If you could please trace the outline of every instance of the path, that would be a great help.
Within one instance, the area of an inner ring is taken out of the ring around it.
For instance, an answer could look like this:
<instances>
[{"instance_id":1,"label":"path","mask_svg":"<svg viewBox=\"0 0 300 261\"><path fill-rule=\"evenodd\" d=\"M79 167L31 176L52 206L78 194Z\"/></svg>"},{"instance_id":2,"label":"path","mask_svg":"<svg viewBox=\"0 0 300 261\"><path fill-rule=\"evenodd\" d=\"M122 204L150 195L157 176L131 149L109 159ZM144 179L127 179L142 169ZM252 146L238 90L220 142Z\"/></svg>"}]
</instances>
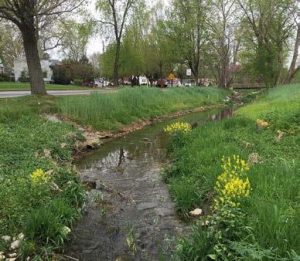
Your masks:
<instances>
[{"instance_id":1,"label":"path","mask_svg":"<svg viewBox=\"0 0 300 261\"><path fill-rule=\"evenodd\" d=\"M117 91L113 89L102 89L98 90L50 90L46 92L50 95L57 96L64 96L83 95L89 95L93 93L109 93ZM1 91L0 94L0 98L13 98L27 96L31 95L30 91Z\"/></svg>"}]
</instances>

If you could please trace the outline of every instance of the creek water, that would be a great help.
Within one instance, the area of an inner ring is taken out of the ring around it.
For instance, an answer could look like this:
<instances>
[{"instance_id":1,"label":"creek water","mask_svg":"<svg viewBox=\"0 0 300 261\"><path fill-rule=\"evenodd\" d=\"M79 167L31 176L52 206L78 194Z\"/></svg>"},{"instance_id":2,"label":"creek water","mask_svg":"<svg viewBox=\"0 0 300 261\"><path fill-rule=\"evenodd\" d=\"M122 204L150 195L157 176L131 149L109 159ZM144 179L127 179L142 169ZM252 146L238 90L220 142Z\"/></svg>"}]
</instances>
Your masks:
<instances>
[{"instance_id":1,"label":"creek water","mask_svg":"<svg viewBox=\"0 0 300 261\"><path fill-rule=\"evenodd\" d=\"M73 230L70 243L65 252L66 260L98 261L157 260L169 260L174 248L174 238L186 231L187 225L180 221L176 214L175 205L170 197L167 186L162 180L161 173L163 166L167 161L166 152L167 138L162 129L171 122L183 121L199 127L209 121L222 119L231 115L231 110L224 111L211 111L191 114L161 123L157 123L142 130L131 134L125 137L104 144L99 150L77 162L77 166L83 183L90 184L91 188L88 194L89 199L86 208L86 212L83 217Z\"/></svg>"}]
</instances>

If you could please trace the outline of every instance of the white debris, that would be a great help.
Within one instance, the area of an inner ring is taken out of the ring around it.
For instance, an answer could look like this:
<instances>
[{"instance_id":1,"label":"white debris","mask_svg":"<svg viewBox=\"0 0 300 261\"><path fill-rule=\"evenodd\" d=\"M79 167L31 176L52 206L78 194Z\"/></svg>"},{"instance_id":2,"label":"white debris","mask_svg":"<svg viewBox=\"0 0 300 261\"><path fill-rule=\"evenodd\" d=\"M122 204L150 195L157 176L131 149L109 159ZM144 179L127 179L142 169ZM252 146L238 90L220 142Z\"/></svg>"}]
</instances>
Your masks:
<instances>
[{"instance_id":1,"label":"white debris","mask_svg":"<svg viewBox=\"0 0 300 261\"><path fill-rule=\"evenodd\" d=\"M21 243L21 240L16 240L12 242L10 248L13 250L15 250L19 248Z\"/></svg>"},{"instance_id":2,"label":"white debris","mask_svg":"<svg viewBox=\"0 0 300 261\"><path fill-rule=\"evenodd\" d=\"M203 211L204 210L198 208L194 210L189 212L190 215L196 217L202 215Z\"/></svg>"},{"instance_id":3,"label":"white debris","mask_svg":"<svg viewBox=\"0 0 300 261\"><path fill-rule=\"evenodd\" d=\"M2 236L1 239L6 242L7 242L11 241L11 237L9 236Z\"/></svg>"}]
</instances>

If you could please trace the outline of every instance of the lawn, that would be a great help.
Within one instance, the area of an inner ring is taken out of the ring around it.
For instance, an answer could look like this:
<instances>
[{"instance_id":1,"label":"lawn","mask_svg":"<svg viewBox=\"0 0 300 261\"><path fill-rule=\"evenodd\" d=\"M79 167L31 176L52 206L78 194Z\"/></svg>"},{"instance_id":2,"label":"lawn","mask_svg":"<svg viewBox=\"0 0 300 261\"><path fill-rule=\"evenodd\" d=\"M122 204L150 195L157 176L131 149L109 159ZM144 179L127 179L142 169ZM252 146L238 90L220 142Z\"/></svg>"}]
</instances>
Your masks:
<instances>
[{"instance_id":1,"label":"lawn","mask_svg":"<svg viewBox=\"0 0 300 261\"><path fill-rule=\"evenodd\" d=\"M215 104L222 102L228 92L215 88L180 88L164 89L139 87L141 88L124 88L115 93L107 95L99 94L94 94L90 96L82 97L60 97L57 104L61 113L82 124L91 126L95 129L102 130L118 130L123 126L134 122L141 119L149 119L158 116L174 112L191 108Z\"/></svg>"},{"instance_id":2,"label":"lawn","mask_svg":"<svg viewBox=\"0 0 300 261\"><path fill-rule=\"evenodd\" d=\"M0 92L3 91L19 91L30 90L30 84L28 83L10 82L0 82ZM64 85L50 84L46 84L46 89L49 90L81 90L90 89L86 87L77 86L73 85Z\"/></svg>"},{"instance_id":3,"label":"lawn","mask_svg":"<svg viewBox=\"0 0 300 261\"><path fill-rule=\"evenodd\" d=\"M215 122L194 130L185 135L171 139L170 148L170 158L173 164L165 171L164 176L167 182L180 214L185 218L190 218L189 212L195 208L203 209L205 215L198 219L191 235L178 241L177 254L181 260L299 260L300 256L300 149L300 85L278 87L268 91L262 98L238 110L233 118L220 122ZM224 184L224 176L228 172L238 173L241 160L237 164L234 155L239 155L251 169L247 172L243 170L240 178L233 179ZM231 158L230 167L222 162L222 157ZM266 123L264 127L256 124L258 119ZM250 180L248 185L246 177Z\"/></svg>"}]
</instances>

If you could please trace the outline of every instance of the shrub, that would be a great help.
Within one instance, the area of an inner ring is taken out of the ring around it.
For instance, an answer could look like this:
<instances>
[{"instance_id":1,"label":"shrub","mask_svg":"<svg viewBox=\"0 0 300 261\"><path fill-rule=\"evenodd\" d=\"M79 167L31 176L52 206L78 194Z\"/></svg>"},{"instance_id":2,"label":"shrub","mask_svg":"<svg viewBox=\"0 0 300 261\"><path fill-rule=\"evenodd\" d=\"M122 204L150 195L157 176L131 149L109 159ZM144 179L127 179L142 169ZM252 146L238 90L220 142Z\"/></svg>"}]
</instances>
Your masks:
<instances>
[{"instance_id":1,"label":"shrub","mask_svg":"<svg viewBox=\"0 0 300 261\"><path fill-rule=\"evenodd\" d=\"M83 84L83 80L81 79L74 79L73 81L74 85L78 86L82 86Z\"/></svg>"},{"instance_id":2,"label":"shrub","mask_svg":"<svg viewBox=\"0 0 300 261\"><path fill-rule=\"evenodd\" d=\"M21 73L21 75L18 80L20 82L25 82L23 83L28 82L30 81L28 74L28 72L23 70Z\"/></svg>"},{"instance_id":3,"label":"shrub","mask_svg":"<svg viewBox=\"0 0 300 261\"><path fill-rule=\"evenodd\" d=\"M11 82L12 81L11 77L7 74L0 74L0 82Z\"/></svg>"},{"instance_id":4,"label":"shrub","mask_svg":"<svg viewBox=\"0 0 300 261\"><path fill-rule=\"evenodd\" d=\"M72 76L71 72L70 67L69 67L65 65L56 65L52 67L53 72L53 76L52 77L55 84L59 84L66 85L70 84L72 80Z\"/></svg>"}]
</instances>

